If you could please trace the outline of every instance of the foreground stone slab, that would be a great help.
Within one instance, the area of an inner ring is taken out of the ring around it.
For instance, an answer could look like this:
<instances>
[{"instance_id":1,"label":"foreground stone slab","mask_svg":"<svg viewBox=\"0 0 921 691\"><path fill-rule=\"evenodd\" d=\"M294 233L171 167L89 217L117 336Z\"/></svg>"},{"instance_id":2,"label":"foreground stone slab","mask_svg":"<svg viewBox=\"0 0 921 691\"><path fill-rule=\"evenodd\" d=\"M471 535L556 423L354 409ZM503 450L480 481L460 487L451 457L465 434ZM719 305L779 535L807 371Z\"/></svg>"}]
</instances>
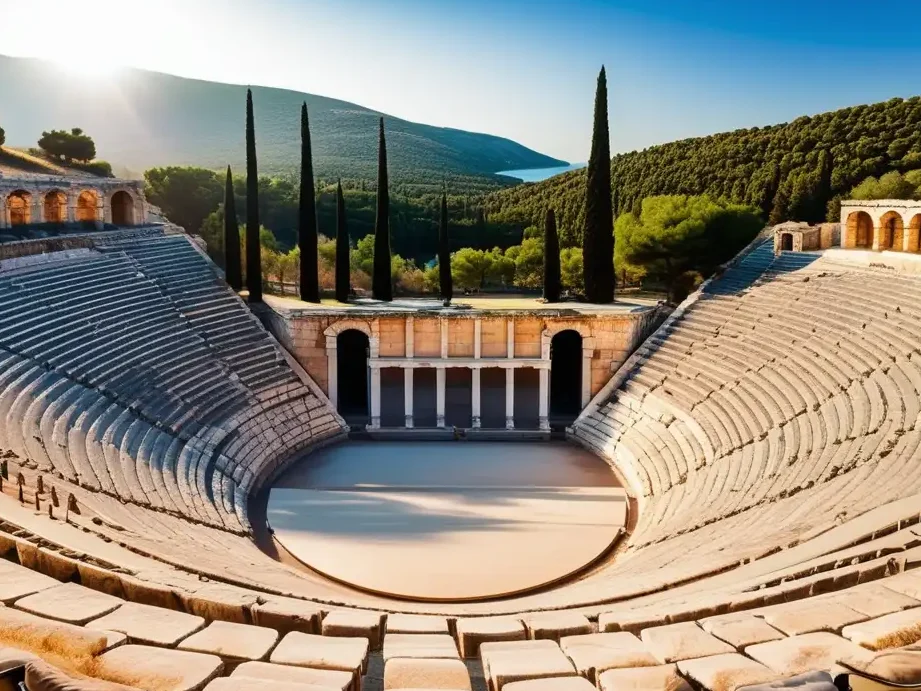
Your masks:
<instances>
[{"instance_id":1,"label":"foreground stone slab","mask_svg":"<svg viewBox=\"0 0 921 691\"><path fill-rule=\"evenodd\" d=\"M873 654L869 651L839 636L825 632L820 632L801 635L747 647L745 654L783 675L796 675L815 670L830 671L839 659L850 658L869 661Z\"/></svg>"},{"instance_id":2,"label":"foreground stone slab","mask_svg":"<svg viewBox=\"0 0 921 691\"><path fill-rule=\"evenodd\" d=\"M600 675L598 684L600 691L692 691L690 684L678 674L676 665L670 664L651 667L614 669L606 671Z\"/></svg>"},{"instance_id":3,"label":"foreground stone slab","mask_svg":"<svg viewBox=\"0 0 921 691\"><path fill-rule=\"evenodd\" d=\"M266 691L267 687L265 680L240 677L224 677L215 679L205 687L205 691ZM293 682L273 681L270 687L272 691L330 691L326 687Z\"/></svg>"},{"instance_id":4,"label":"foreground stone slab","mask_svg":"<svg viewBox=\"0 0 921 691\"><path fill-rule=\"evenodd\" d=\"M130 642L165 647L174 647L183 639L205 627L205 622L203 618L181 612L129 602L107 615L90 623L89 627L95 629L104 629L121 632L129 637Z\"/></svg>"},{"instance_id":5,"label":"foreground stone slab","mask_svg":"<svg viewBox=\"0 0 921 691\"><path fill-rule=\"evenodd\" d=\"M75 583L67 583L37 593L16 601L16 608L44 617L77 625L83 625L92 620L108 614L124 604L123 600L106 594L91 590Z\"/></svg>"},{"instance_id":6,"label":"foreground stone slab","mask_svg":"<svg viewBox=\"0 0 921 691\"><path fill-rule=\"evenodd\" d=\"M686 622L645 629L641 633L641 639L652 654L662 663L669 663L687 659L735 652L733 647L708 633L692 622Z\"/></svg>"},{"instance_id":7,"label":"foreground stone slab","mask_svg":"<svg viewBox=\"0 0 921 691\"><path fill-rule=\"evenodd\" d=\"M593 633L592 625L585 616L574 612L545 612L531 615L524 621L529 637L535 640L547 639L559 642L562 637Z\"/></svg>"},{"instance_id":8,"label":"foreground stone slab","mask_svg":"<svg viewBox=\"0 0 921 691\"><path fill-rule=\"evenodd\" d=\"M384 689L444 689L460 691L471 691L470 677L466 666L461 660L435 659L416 659L394 658L386 662L384 669Z\"/></svg>"},{"instance_id":9,"label":"foreground stone slab","mask_svg":"<svg viewBox=\"0 0 921 691\"><path fill-rule=\"evenodd\" d=\"M491 691L501 691L504 685L511 682L555 677L576 676L575 666L566 656L555 642L547 640L537 641L491 642L482 644L480 650L485 675Z\"/></svg>"},{"instance_id":10,"label":"foreground stone slab","mask_svg":"<svg viewBox=\"0 0 921 691\"><path fill-rule=\"evenodd\" d=\"M563 637L560 642L563 652L571 659L579 674L595 685L600 674L609 669L654 666L659 664L658 660L648 652L641 641L634 634L626 632L616 632Z\"/></svg>"},{"instance_id":11,"label":"foreground stone slab","mask_svg":"<svg viewBox=\"0 0 921 691\"><path fill-rule=\"evenodd\" d=\"M921 600L921 574L910 572L906 572L884 579L881 583L882 586L913 598L917 600Z\"/></svg>"},{"instance_id":12,"label":"foreground stone slab","mask_svg":"<svg viewBox=\"0 0 921 691\"><path fill-rule=\"evenodd\" d=\"M270 661L274 663L319 669L346 671L352 673L357 680L366 668L369 645L367 638L348 638L321 636L290 631L280 642L270 656Z\"/></svg>"},{"instance_id":13,"label":"foreground stone slab","mask_svg":"<svg viewBox=\"0 0 921 691\"><path fill-rule=\"evenodd\" d=\"M827 597L869 617L878 617L905 609L921 606L921 601L885 587L875 582L854 587Z\"/></svg>"},{"instance_id":14,"label":"foreground stone slab","mask_svg":"<svg viewBox=\"0 0 921 691\"><path fill-rule=\"evenodd\" d=\"M179 644L179 649L216 655L228 662L265 660L279 639L278 632L270 628L228 622L214 621L206 628L194 634Z\"/></svg>"},{"instance_id":15,"label":"foreground stone slab","mask_svg":"<svg viewBox=\"0 0 921 691\"><path fill-rule=\"evenodd\" d=\"M457 636L461 654L464 658L474 658L478 656L481 644L486 642L513 641L526 640L527 634L522 621L508 617L485 617L482 618L461 619L457 621Z\"/></svg>"},{"instance_id":16,"label":"foreground stone slab","mask_svg":"<svg viewBox=\"0 0 921 691\"><path fill-rule=\"evenodd\" d=\"M247 678L259 680L263 682L275 682L296 683L333 689L340 691L348 691L352 687L353 673L346 671L307 668L253 661L240 664L231 674L232 678Z\"/></svg>"},{"instance_id":17,"label":"foreground stone slab","mask_svg":"<svg viewBox=\"0 0 921 691\"><path fill-rule=\"evenodd\" d=\"M383 658L385 662L392 658L435 658L460 659L456 644L451 636L446 634L398 634L390 633L385 637L383 652Z\"/></svg>"},{"instance_id":18,"label":"foreground stone slab","mask_svg":"<svg viewBox=\"0 0 921 691\"><path fill-rule=\"evenodd\" d=\"M837 633L845 626L867 619L867 616L842 604L831 601L821 601L815 602L807 599L799 602L795 602L755 611L754 614L761 616L772 626L788 635L796 635L823 631Z\"/></svg>"},{"instance_id":19,"label":"foreground stone slab","mask_svg":"<svg viewBox=\"0 0 921 691\"><path fill-rule=\"evenodd\" d=\"M859 660L844 659L841 662L850 667L879 677L889 682L899 684L921 684L921 649L904 648L877 653L870 662Z\"/></svg>"},{"instance_id":20,"label":"foreground stone slab","mask_svg":"<svg viewBox=\"0 0 921 691\"><path fill-rule=\"evenodd\" d=\"M731 653L678 662L678 668L682 675L709 691L735 691L738 687L769 682L779 675L769 668L738 653Z\"/></svg>"},{"instance_id":21,"label":"foreground stone slab","mask_svg":"<svg viewBox=\"0 0 921 691\"><path fill-rule=\"evenodd\" d=\"M836 691L836 687L830 674L826 672L816 671L792 677L786 677L767 683L743 687L737 691L768 691L788 689L795 689L799 691Z\"/></svg>"},{"instance_id":22,"label":"foreground stone slab","mask_svg":"<svg viewBox=\"0 0 921 691\"><path fill-rule=\"evenodd\" d=\"M79 669L109 647L108 637L105 633L47 619L6 607L0 607L0 646L33 653L64 669Z\"/></svg>"},{"instance_id":23,"label":"foreground stone slab","mask_svg":"<svg viewBox=\"0 0 921 691\"><path fill-rule=\"evenodd\" d=\"M871 650L881 650L887 648L901 647L921 641L921 607L894 613L845 627L842 632L842 636L855 643Z\"/></svg>"},{"instance_id":24,"label":"foreground stone slab","mask_svg":"<svg viewBox=\"0 0 921 691\"><path fill-rule=\"evenodd\" d=\"M386 628L387 633L424 634L449 634L449 628L447 618L435 616L394 613L387 615Z\"/></svg>"},{"instance_id":25,"label":"foreground stone slab","mask_svg":"<svg viewBox=\"0 0 921 691\"><path fill-rule=\"evenodd\" d=\"M785 635L770 625L763 619L747 613L740 613L721 615L703 620L700 624L704 630L740 650L750 645L780 639Z\"/></svg>"},{"instance_id":26,"label":"foreground stone slab","mask_svg":"<svg viewBox=\"0 0 921 691\"><path fill-rule=\"evenodd\" d=\"M222 672L224 666L219 658L212 655L137 645L125 645L105 653L97 658L96 676L106 680L144 689L156 689L160 691L197 691Z\"/></svg>"},{"instance_id":27,"label":"foreground stone slab","mask_svg":"<svg viewBox=\"0 0 921 691\"><path fill-rule=\"evenodd\" d=\"M589 681L582 677L574 676L576 677L562 677L543 679L539 679L509 683L505 687L505 691L594 691L595 687Z\"/></svg>"},{"instance_id":28,"label":"foreground stone slab","mask_svg":"<svg viewBox=\"0 0 921 691\"><path fill-rule=\"evenodd\" d=\"M0 603L8 605L19 599L35 593L59 586L60 582L50 577L14 563L0 559Z\"/></svg>"},{"instance_id":29,"label":"foreground stone slab","mask_svg":"<svg viewBox=\"0 0 921 691\"><path fill-rule=\"evenodd\" d=\"M322 635L327 636L350 637L360 637L368 639L371 650L379 650L381 646L384 616L381 612L355 610L336 610L329 613L323 621L322 626Z\"/></svg>"},{"instance_id":30,"label":"foreground stone slab","mask_svg":"<svg viewBox=\"0 0 921 691\"><path fill-rule=\"evenodd\" d=\"M253 624L274 629L283 634L293 631L299 631L304 633L321 634L322 611L310 603L293 599L285 599L283 600L271 600L251 607L252 620Z\"/></svg>"}]
</instances>

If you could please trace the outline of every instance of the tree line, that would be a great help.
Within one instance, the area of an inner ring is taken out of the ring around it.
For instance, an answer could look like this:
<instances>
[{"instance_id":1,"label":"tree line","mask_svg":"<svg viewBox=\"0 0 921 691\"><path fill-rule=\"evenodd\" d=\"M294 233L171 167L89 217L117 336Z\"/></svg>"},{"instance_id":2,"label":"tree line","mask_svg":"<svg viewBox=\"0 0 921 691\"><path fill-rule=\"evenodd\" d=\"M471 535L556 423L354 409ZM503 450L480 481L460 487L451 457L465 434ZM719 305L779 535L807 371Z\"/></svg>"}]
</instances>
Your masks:
<instances>
[{"instance_id":1,"label":"tree line","mask_svg":"<svg viewBox=\"0 0 921 691\"><path fill-rule=\"evenodd\" d=\"M904 174L921 168L921 98L914 97L846 108L810 117L805 116L788 123L686 139L612 157L611 164L613 187L612 210L616 216L629 211L639 214L644 198L662 195L704 195L758 208L765 221L801 220L813 222L838 220L839 201L862 180L895 171ZM588 172L584 170L488 194L483 204L490 219L505 223L538 224L548 206L556 208L562 247L581 245L585 211L582 192Z\"/></svg>"}]
</instances>

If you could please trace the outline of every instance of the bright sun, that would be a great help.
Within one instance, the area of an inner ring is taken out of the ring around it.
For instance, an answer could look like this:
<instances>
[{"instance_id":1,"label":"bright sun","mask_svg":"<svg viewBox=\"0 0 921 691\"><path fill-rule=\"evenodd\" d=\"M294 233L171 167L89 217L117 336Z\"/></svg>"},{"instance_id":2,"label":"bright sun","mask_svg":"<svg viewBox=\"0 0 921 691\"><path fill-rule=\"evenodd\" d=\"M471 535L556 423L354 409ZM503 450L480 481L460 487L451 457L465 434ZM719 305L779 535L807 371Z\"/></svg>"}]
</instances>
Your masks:
<instances>
[{"instance_id":1,"label":"bright sun","mask_svg":"<svg viewBox=\"0 0 921 691\"><path fill-rule=\"evenodd\" d=\"M114 75L123 66L107 57L97 57L91 60L76 58L72 53L47 55L48 59L71 77L82 78L89 80L97 80Z\"/></svg>"}]
</instances>

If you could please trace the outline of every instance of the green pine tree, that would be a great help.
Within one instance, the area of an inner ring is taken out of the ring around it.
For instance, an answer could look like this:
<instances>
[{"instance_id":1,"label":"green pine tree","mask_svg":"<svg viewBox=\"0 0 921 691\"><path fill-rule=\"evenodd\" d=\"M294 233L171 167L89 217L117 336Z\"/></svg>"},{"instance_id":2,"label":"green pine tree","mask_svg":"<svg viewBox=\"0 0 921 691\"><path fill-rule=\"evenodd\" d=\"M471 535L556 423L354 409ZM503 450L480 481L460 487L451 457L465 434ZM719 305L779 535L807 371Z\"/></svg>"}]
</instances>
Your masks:
<instances>
[{"instance_id":1,"label":"green pine tree","mask_svg":"<svg viewBox=\"0 0 921 691\"><path fill-rule=\"evenodd\" d=\"M389 190L386 147L383 116L381 117L379 128L379 161L377 199L377 209L375 225L375 237L372 284L372 296L376 299L384 301L392 301L393 296L391 262L389 204Z\"/></svg>"},{"instance_id":2,"label":"green pine tree","mask_svg":"<svg viewBox=\"0 0 921 691\"><path fill-rule=\"evenodd\" d=\"M556 221L553 208L546 211L544 239L543 274L543 298L548 302L559 302L561 293L561 275L560 252Z\"/></svg>"},{"instance_id":3,"label":"green pine tree","mask_svg":"<svg viewBox=\"0 0 921 691\"><path fill-rule=\"evenodd\" d=\"M319 292L318 261L318 239L317 218L311 144L307 106L303 102L301 112L301 169L298 226L298 240L300 251L300 300L316 303L320 302Z\"/></svg>"},{"instance_id":4,"label":"green pine tree","mask_svg":"<svg viewBox=\"0 0 921 691\"><path fill-rule=\"evenodd\" d=\"M262 302L262 283L258 181L252 93L248 88L246 107L246 165L247 171L246 184L247 188L246 211L246 283L249 293L249 302L254 303Z\"/></svg>"},{"instance_id":5,"label":"green pine tree","mask_svg":"<svg viewBox=\"0 0 921 691\"><path fill-rule=\"evenodd\" d=\"M336 220L337 224L335 278L335 291L336 299L341 302L347 302L350 290L350 262L349 249L350 249L344 198L340 179L337 185L337 213Z\"/></svg>"},{"instance_id":6,"label":"green pine tree","mask_svg":"<svg viewBox=\"0 0 921 691\"><path fill-rule=\"evenodd\" d=\"M242 276L240 240L231 168L228 165L226 175L224 201L224 244L225 266L225 278L230 287L237 291L241 290L243 285Z\"/></svg>"},{"instance_id":7,"label":"green pine tree","mask_svg":"<svg viewBox=\"0 0 921 691\"><path fill-rule=\"evenodd\" d=\"M598 77L594 114L594 126L591 152L587 169L583 239L583 268L586 299L590 302L604 304L614 301L615 279L613 262L614 250L612 193L611 188L611 160L608 121L606 75L603 66Z\"/></svg>"},{"instance_id":8,"label":"green pine tree","mask_svg":"<svg viewBox=\"0 0 921 691\"><path fill-rule=\"evenodd\" d=\"M451 260L448 230L449 223L446 191L443 191L441 203L441 212L439 230L438 261L439 267L440 293L440 297L444 300L450 301L453 295L453 283L451 269Z\"/></svg>"}]
</instances>

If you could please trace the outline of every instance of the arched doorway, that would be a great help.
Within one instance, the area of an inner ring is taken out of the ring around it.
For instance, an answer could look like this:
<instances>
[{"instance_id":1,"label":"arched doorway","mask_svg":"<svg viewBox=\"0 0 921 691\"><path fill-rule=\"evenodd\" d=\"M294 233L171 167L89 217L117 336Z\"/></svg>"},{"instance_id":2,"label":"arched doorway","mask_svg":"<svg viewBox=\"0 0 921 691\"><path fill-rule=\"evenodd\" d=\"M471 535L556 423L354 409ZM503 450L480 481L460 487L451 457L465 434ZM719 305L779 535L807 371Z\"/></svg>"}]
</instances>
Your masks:
<instances>
[{"instance_id":1,"label":"arched doorway","mask_svg":"<svg viewBox=\"0 0 921 691\"><path fill-rule=\"evenodd\" d=\"M12 226L31 224L31 194L23 190L18 190L11 193L7 200L7 206L9 210L10 218L10 222Z\"/></svg>"},{"instance_id":2,"label":"arched doorway","mask_svg":"<svg viewBox=\"0 0 921 691\"><path fill-rule=\"evenodd\" d=\"M788 233L781 233L781 251L793 251L793 238L792 234Z\"/></svg>"},{"instance_id":3,"label":"arched doorway","mask_svg":"<svg viewBox=\"0 0 921 691\"><path fill-rule=\"evenodd\" d=\"M907 251L916 253L921 251L921 213L914 216L909 222Z\"/></svg>"},{"instance_id":4,"label":"arched doorway","mask_svg":"<svg viewBox=\"0 0 921 691\"><path fill-rule=\"evenodd\" d=\"M871 217L865 211L858 211L850 214L847 220L845 247L856 248L864 248L868 249L872 247L873 239L873 222Z\"/></svg>"},{"instance_id":5,"label":"arched doorway","mask_svg":"<svg viewBox=\"0 0 921 691\"><path fill-rule=\"evenodd\" d=\"M551 340L550 405L550 416L557 422L571 422L581 411L582 367L582 336L575 330L568 329L555 334Z\"/></svg>"},{"instance_id":6,"label":"arched doorway","mask_svg":"<svg viewBox=\"0 0 921 691\"><path fill-rule=\"evenodd\" d=\"M356 329L347 329L337 335L337 384L338 410L349 423L367 424L369 415L368 406L368 373L369 337L364 333Z\"/></svg>"},{"instance_id":7,"label":"arched doorway","mask_svg":"<svg viewBox=\"0 0 921 691\"><path fill-rule=\"evenodd\" d=\"M135 224L134 217L134 204L132 198L127 192L120 190L113 195L111 200L112 218L112 224L120 226L130 226Z\"/></svg>"},{"instance_id":8,"label":"arched doorway","mask_svg":"<svg viewBox=\"0 0 921 691\"><path fill-rule=\"evenodd\" d=\"M89 190L85 190L80 194L77 201L76 214L76 220L79 222L95 222L97 219L97 197L96 193Z\"/></svg>"},{"instance_id":9,"label":"arched doorway","mask_svg":"<svg viewBox=\"0 0 921 691\"><path fill-rule=\"evenodd\" d=\"M66 195L57 189L46 194L43 201L44 213L44 221L47 223L54 223L58 224L63 223L67 220L66 214L67 206L67 202Z\"/></svg>"},{"instance_id":10,"label":"arched doorway","mask_svg":"<svg viewBox=\"0 0 921 691\"><path fill-rule=\"evenodd\" d=\"M901 251L903 246L903 222L901 216L895 211L889 211L880 218L878 250L882 251L889 250Z\"/></svg>"}]
</instances>

